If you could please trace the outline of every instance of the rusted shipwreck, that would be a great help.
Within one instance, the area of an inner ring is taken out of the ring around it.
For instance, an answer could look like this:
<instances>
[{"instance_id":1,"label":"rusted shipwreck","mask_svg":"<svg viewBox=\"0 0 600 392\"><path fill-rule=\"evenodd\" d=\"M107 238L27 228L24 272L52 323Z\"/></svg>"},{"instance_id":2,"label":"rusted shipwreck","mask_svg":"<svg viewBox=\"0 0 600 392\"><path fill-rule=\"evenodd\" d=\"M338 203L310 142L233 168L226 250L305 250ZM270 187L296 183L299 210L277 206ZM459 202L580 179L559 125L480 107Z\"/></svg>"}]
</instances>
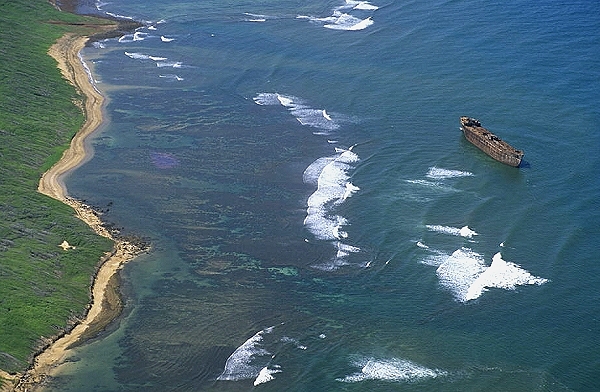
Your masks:
<instances>
[{"instance_id":1,"label":"rusted shipwreck","mask_svg":"<svg viewBox=\"0 0 600 392\"><path fill-rule=\"evenodd\" d=\"M467 116L460 117L461 129L466 139L494 159L505 164L518 168L521 163L524 152L516 149L506 142L502 140L482 126L478 120Z\"/></svg>"}]
</instances>

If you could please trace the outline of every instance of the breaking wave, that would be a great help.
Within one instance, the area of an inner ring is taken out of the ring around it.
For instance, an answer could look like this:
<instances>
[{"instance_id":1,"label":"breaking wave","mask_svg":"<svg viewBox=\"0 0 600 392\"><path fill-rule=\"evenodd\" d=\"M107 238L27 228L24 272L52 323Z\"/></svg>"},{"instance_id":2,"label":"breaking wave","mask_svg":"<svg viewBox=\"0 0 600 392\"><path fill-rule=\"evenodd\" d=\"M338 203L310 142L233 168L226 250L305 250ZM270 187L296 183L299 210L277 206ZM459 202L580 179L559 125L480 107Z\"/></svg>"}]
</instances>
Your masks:
<instances>
[{"instance_id":1,"label":"breaking wave","mask_svg":"<svg viewBox=\"0 0 600 392\"><path fill-rule=\"evenodd\" d=\"M250 13L245 11L244 16L245 16L244 21L249 22L265 22L272 17L266 16L268 15Z\"/></svg>"},{"instance_id":2,"label":"breaking wave","mask_svg":"<svg viewBox=\"0 0 600 392\"><path fill-rule=\"evenodd\" d=\"M175 74L162 74L158 77L165 79L177 81L182 81L185 79Z\"/></svg>"},{"instance_id":3,"label":"breaking wave","mask_svg":"<svg viewBox=\"0 0 600 392\"><path fill-rule=\"evenodd\" d=\"M474 176L474 174L467 171L453 170L441 168L434 166L429 168L428 172L425 175L425 179L407 179L406 182L411 184L418 185L422 191L435 192L443 192L447 193L454 192L458 192L459 190L451 186L448 181L444 181L452 178L469 177Z\"/></svg>"},{"instance_id":4,"label":"breaking wave","mask_svg":"<svg viewBox=\"0 0 600 392\"><path fill-rule=\"evenodd\" d=\"M278 337L276 326L271 326L260 331L247 340L230 355L226 361L223 372L216 379L220 381L237 381L254 379L254 386L266 383L275 379L274 375L283 371L281 365L273 363L275 355L273 355L271 351L281 350L282 345L289 346L302 351L307 350L306 346L302 344L296 339L283 335Z\"/></svg>"},{"instance_id":5,"label":"breaking wave","mask_svg":"<svg viewBox=\"0 0 600 392\"><path fill-rule=\"evenodd\" d=\"M126 34L120 37L118 40L119 43L129 43L133 42L144 41L145 39L150 37L150 34L145 32L137 31L135 33L131 34Z\"/></svg>"},{"instance_id":6,"label":"breaking wave","mask_svg":"<svg viewBox=\"0 0 600 392\"><path fill-rule=\"evenodd\" d=\"M182 62L161 62L163 61L155 63L157 64L155 65L160 68L168 67L175 68L182 68L183 66Z\"/></svg>"},{"instance_id":7,"label":"breaking wave","mask_svg":"<svg viewBox=\"0 0 600 392\"><path fill-rule=\"evenodd\" d=\"M336 250L335 258L326 263L314 267L324 270L334 270L349 263L345 260L350 254L360 252L360 248L341 242L348 238L348 233L342 229L349 223L346 218L336 213L336 208L360 189L351 182L349 174L354 168L353 164L359 160L358 156L350 150L338 150L337 155L316 160L304 171L304 182L310 184L315 184L317 188L307 201L307 214L304 221L304 225L317 240L331 241Z\"/></svg>"},{"instance_id":8,"label":"breaking wave","mask_svg":"<svg viewBox=\"0 0 600 392\"><path fill-rule=\"evenodd\" d=\"M350 182L349 171L354 169L353 163L359 160L358 156L350 150L343 150L334 156L319 159L309 166L304 173L304 182L314 184L316 179L317 190L308 198L307 216L305 219L304 224L315 237L322 240L338 240L347 237L347 233L340 229L348 223L344 217L332 214L334 208L360 189Z\"/></svg>"},{"instance_id":9,"label":"breaking wave","mask_svg":"<svg viewBox=\"0 0 600 392\"><path fill-rule=\"evenodd\" d=\"M334 114L330 114L324 109L316 109L306 104L299 98L292 96L273 93L260 93L253 99L256 104L268 106L273 105L280 105L285 107L296 119L299 123L316 129L315 133L320 134L326 134L339 128L341 123L337 119L342 120L341 116Z\"/></svg>"},{"instance_id":10,"label":"breaking wave","mask_svg":"<svg viewBox=\"0 0 600 392\"><path fill-rule=\"evenodd\" d=\"M297 19L304 19L316 23L322 24L323 27L335 30L354 31L363 30L370 26L374 23L370 14L380 8L366 1L360 1L346 0L345 4L334 8L330 16L321 17L302 15L297 16Z\"/></svg>"},{"instance_id":11,"label":"breaking wave","mask_svg":"<svg viewBox=\"0 0 600 392\"><path fill-rule=\"evenodd\" d=\"M442 285L452 291L456 299L461 302L467 302L478 298L490 288L496 288L512 290L521 285L540 285L549 281L531 274L515 263L503 260L500 251L494 255L490 266L486 266L482 255L462 247L443 260L436 271Z\"/></svg>"},{"instance_id":12,"label":"breaking wave","mask_svg":"<svg viewBox=\"0 0 600 392\"><path fill-rule=\"evenodd\" d=\"M440 168L433 166L435 167L431 167L426 175L426 177L430 179L437 180L452 178L474 176L474 174L470 172L464 171L444 169L445 168Z\"/></svg>"},{"instance_id":13,"label":"breaking wave","mask_svg":"<svg viewBox=\"0 0 600 392\"><path fill-rule=\"evenodd\" d=\"M182 62L178 61L167 61L168 57L150 55L142 53L134 52L129 52L125 51L124 54L128 57L135 60L141 60L143 61L147 60L154 61L156 67L161 68L183 68L184 66ZM158 75L162 78L168 78L180 81L184 79L176 75Z\"/></svg>"},{"instance_id":14,"label":"breaking wave","mask_svg":"<svg viewBox=\"0 0 600 392\"><path fill-rule=\"evenodd\" d=\"M332 23L326 23L323 27L336 30L355 31L362 30L372 25L373 21L370 16L364 19L360 19L348 14L342 13L335 14L328 22Z\"/></svg>"},{"instance_id":15,"label":"breaking wave","mask_svg":"<svg viewBox=\"0 0 600 392\"><path fill-rule=\"evenodd\" d=\"M319 269L333 270L347 264L346 259L351 253L358 253L361 249L341 242L348 237L348 233L343 228L349 224L345 217L336 213L337 207L361 189L351 182L351 174L360 159L351 146L349 149L335 148L335 155L318 158L306 168L303 174L303 181L307 184L315 186L316 190L311 194L307 201L307 214L304 220L304 225L307 229L317 240L330 241L336 249L336 257L325 264L314 266ZM283 106L295 117L300 124L314 129L313 133L319 135L326 135L339 128L344 117L336 113L329 113L324 109L316 109L307 104L301 99L297 97L275 93L261 93L252 99L256 104L266 106Z\"/></svg>"},{"instance_id":16,"label":"breaking wave","mask_svg":"<svg viewBox=\"0 0 600 392\"><path fill-rule=\"evenodd\" d=\"M260 371L253 384L255 386L271 381L275 378L273 375L274 374L282 372L281 368L279 365L275 365L271 368L270 368L266 366L260 370Z\"/></svg>"},{"instance_id":17,"label":"breaking wave","mask_svg":"<svg viewBox=\"0 0 600 392\"><path fill-rule=\"evenodd\" d=\"M472 230L468 226L464 226L460 228L447 226L437 225L426 225L427 229L435 232L468 238L471 238L479 234Z\"/></svg>"},{"instance_id":18,"label":"breaking wave","mask_svg":"<svg viewBox=\"0 0 600 392\"><path fill-rule=\"evenodd\" d=\"M368 380L382 380L396 382L413 382L425 379L429 379L447 375L447 372L439 369L431 369L408 360L395 358L387 359L364 358L354 362L353 365L361 369L359 371L336 380L343 382L352 383Z\"/></svg>"},{"instance_id":19,"label":"breaking wave","mask_svg":"<svg viewBox=\"0 0 600 392\"><path fill-rule=\"evenodd\" d=\"M256 378L261 374L261 370L265 368L266 364L269 362L271 353L262 347L262 343L264 335L269 334L273 331L274 326L264 329L258 332L246 341L233 352L226 361L224 370L217 378L217 380L226 380L233 381ZM265 376L263 373L263 380Z\"/></svg>"},{"instance_id":20,"label":"breaking wave","mask_svg":"<svg viewBox=\"0 0 600 392\"><path fill-rule=\"evenodd\" d=\"M123 53L130 58L135 59L141 60L145 60L150 59L150 56L145 54L138 53L132 52L127 52L127 51Z\"/></svg>"}]
</instances>

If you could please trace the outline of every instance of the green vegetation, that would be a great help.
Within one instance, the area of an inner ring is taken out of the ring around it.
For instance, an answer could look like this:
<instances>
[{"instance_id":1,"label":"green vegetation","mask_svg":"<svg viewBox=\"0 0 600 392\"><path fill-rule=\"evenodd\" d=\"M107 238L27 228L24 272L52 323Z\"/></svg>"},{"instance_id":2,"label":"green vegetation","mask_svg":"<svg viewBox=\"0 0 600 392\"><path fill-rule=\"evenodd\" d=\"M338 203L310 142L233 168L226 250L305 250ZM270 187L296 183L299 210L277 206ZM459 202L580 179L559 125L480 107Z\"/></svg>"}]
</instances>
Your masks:
<instances>
[{"instance_id":1,"label":"green vegetation","mask_svg":"<svg viewBox=\"0 0 600 392\"><path fill-rule=\"evenodd\" d=\"M83 17L57 11L47 0L0 0L0 121L0 369L10 372L20 372L27 368L35 351L40 348L45 340L62 332L73 319L83 315L90 299L91 278L103 254L111 249L112 242L95 234L88 226L77 218L71 208L36 192L40 175L57 160L84 121L82 111L73 103L82 99L71 85L62 78L55 61L47 53L49 47L67 31L85 34L90 24L104 24L108 21ZM76 248L65 251L58 246L65 240Z\"/></svg>"}]
</instances>

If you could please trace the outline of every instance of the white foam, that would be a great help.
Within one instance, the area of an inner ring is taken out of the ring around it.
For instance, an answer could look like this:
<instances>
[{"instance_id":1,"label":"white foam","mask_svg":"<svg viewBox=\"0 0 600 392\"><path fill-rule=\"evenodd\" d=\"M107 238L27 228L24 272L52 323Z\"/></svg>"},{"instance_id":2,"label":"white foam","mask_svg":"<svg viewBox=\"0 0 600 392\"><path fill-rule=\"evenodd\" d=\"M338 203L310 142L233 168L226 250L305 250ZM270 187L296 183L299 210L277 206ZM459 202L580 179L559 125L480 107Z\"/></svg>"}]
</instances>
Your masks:
<instances>
[{"instance_id":1,"label":"white foam","mask_svg":"<svg viewBox=\"0 0 600 392\"><path fill-rule=\"evenodd\" d=\"M144 32L136 31L133 35L133 41L142 41L147 38L149 34Z\"/></svg>"},{"instance_id":2,"label":"white foam","mask_svg":"<svg viewBox=\"0 0 600 392\"><path fill-rule=\"evenodd\" d=\"M451 290L459 302L466 302L478 298L489 288L499 288L513 291L518 285L540 285L546 283L547 279L534 276L514 263L503 260L500 253L495 254L490 266L486 267L482 256L469 249L463 248L456 251L442 262L436 271L442 285Z\"/></svg>"},{"instance_id":3,"label":"white foam","mask_svg":"<svg viewBox=\"0 0 600 392\"><path fill-rule=\"evenodd\" d=\"M294 108L302 105L302 100L298 98L293 96L280 94L276 93L258 93L257 96L253 98L254 102L260 105L264 105L268 106L275 105L281 105L287 108Z\"/></svg>"},{"instance_id":4,"label":"white foam","mask_svg":"<svg viewBox=\"0 0 600 392\"><path fill-rule=\"evenodd\" d=\"M332 23L325 24L323 27L336 30L355 31L362 30L368 27L373 24L371 17L367 17L366 19L360 19L351 15L344 13L338 15Z\"/></svg>"},{"instance_id":5,"label":"white foam","mask_svg":"<svg viewBox=\"0 0 600 392\"><path fill-rule=\"evenodd\" d=\"M447 372L436 369L431 369L408 360L395 358L387 359L364 358L354 362L354 366L360 367L360 371L336 380L338 381L352 383L368 380L382 380L400 382L412 382L424 379L435 378L441 376L445 376Z\"/></svg>"},{"instance_id":6,"label":"white foam","mask_svg":"<svg viewBox=\"0 0 600 392\"><path fill-rule=\"evenodd\" d=\"M350 182L347 182L345 186L345 191L343 196L342 197L342 201L346 200L349 197L361 189Z\"/></svg>"},{"instance_id":7,"label":"white foam","mask_svg":"<svg viewBox=\"0 0 600 392\"><path fill-rule=\"evenodd\" d=\"M444 169L445 168L440 168L433 166L435 167L431 167L426 175L426 177L431 179L438 180L451 178L464 177L474 176L474 174L470 172L464 171Z\"/></svg>"},{"instance_id":8,"label":"white foam","mask_svg":"<svg viewBox=\"0 0 600 392\"><path fill-rule=\"evenodd\" d=\"M119 19L124 19L131 20L135 19L133 17L121 15L109 12L106 12L105 14L114 18ZM109 3L104 3L107 4ZM98 9L100 9L99 7Z\"/></svg>"},{"instance_id":9,"label":"white foam","mask_svg":"<svg viewBox=\"0 0 600 392\"><path fill-rule=\"evenodd\" d=\"M290 343L294 344L296 348L302 350L306 350L307 348L306 346L301 344L298 340L290 337L284 336L279 340L284 343Z\"/></svg>"},{"instance_id":10,"label":"white foam","mask_svg":"<svg viewBox=\"0 0 600 392\"><path fill-rule=\"evenodd\" d=\"M355 168L350 164L359 160L358 156L350 150L343 150L337 156L321 158L311 164L305 171L303 177L305 181L314 184L316 179L317 189L308 199L307 215L304 222L309 231L317 238L323 240L332 240L346 238L347 234L341 231L341 227L347 224L346 219L332 213L334 208L360 189L350 182L348 172Z\"/></svg>"},{"instance_id":11,"label":"white foam","mask_svg":"<svg viewBox=\"0 0 600 392\"><path fill-rule=\"evenodd\" d=\"M339 222L337 226L333 227L332 232L334 238L339 239L345 238L349 237L347 232L341 230L344 224L348 223L347 222L343 217L338 216L337 219L338 217Z\"/></svg>"},{"instance_id":12,"label":"white foam","mask_svg":"<svg viewBox=\"0 0 600 392\"><path fill-rule=\"evenodd\" d=\"M311 233L318 240L330 241L347 238L347 233L341 229L348 224L347 219L339 215L328 215L328 211L325 209L310 207L307 210L307 215L304 221L304 225Z\"/></svg>"},{"instance_id":13,"label":"white foam","mask_svg":"<svg viewBox=\"0 0 600 392\"><path fill-rule=\"evenodd\" d=\"M148 55L146 54L134 52L129 52L125 51L124 54L129 57L133 59L142 60L163 61L168 59L165 57Z\"/></svg>"},{"instance_id":14,"label":"white foam","mask_svg":"<svg viewBox=\"0 0 600 392\"><path fill-rule=\"evenodd\" d=\"M126 52L128 51L124 52L125 55L133 59L145 60L150 59L150 56L145 54L133 52Z\"/></svg>"},{"instance_id":15,"label":"white foam","mask_svg":"<svg viewBox=\"0 0 600 392\"><path fill-rule=\"evenodd\" d=\"M323 109L316 109L307 105L300 99L293 96L274 93L261 93L253 98L254 102L260 105L269 106L278 104L287 108L300 124L318 129L319 133L327 133L339 128L338 122L334 121L330 115Z\"/></svg>"},{"instance_id":16,"label":"white foam","mask_svg":"<svg viewBox=\"0 0 600 392\"><path fill-rule=\"evenodd\" d=\"M316 160L306 168L303 174L303 182L317 187L307 200L307 214L304 220L304 225L311 234L318 240L332 241L337 249L336 257L329 263L316 268L330 270L346 264L344 258L354 252L352 247L340 246L338 241L348 237L348 233L342 229L348 224L347 218L335 213L335 208L361 189L350 181L350 173L354 168L354 163L359 161L358 155L352 151L353 146L347 149L335 148L336 154L332 156L322 157ZM329 132L340 126L329 114L325 109L315 109L307 105L303 100L294 96L275 93L259 93L253 99L256 104L266 106L282 105L303 125L315 128L322 132Z\"/></svg>"},{"instance_id":17,"label":"white foam","mask_svg":"<svg viewBox=\"0 0 600 392\"><path fill-rule=\"evenodd\" d=\"M85 71L89 81L92 86L97 93L101 94L101 93L97 87L97 81L95 80L91 71L83 57L80 51L78 54L78 58L81 64Z\"/></svg>"},{"instance_id":18,"label":"white foam","mask_svg":"<svg viewBox=\"0 0 600 392\"><path fill-rule=\"evenodd\" d=\"M294 102L294 101L293 97L289 97L277 94L277 99L281 105L285 106L286 107L292 107Z\"/></svg>"},{"instance_id":19,"label":"white foam","mask_svg":"<svg viewBox=\"0 0 600 392\"><path fill-rule=\"evenodd\" d=\"M365 1L356 2L357 4L352 8L358 10L363 10L374 11L378 9L379 9L379 7L371 4L369 2ZM348 0L347 1L347 3L355 3L355 2Z\"/></svg>"},{"instance_id":20,"label":"white foam","mask_svg":"<svg viewBox=\"0 0 600 392\"><path fill-rule=\"evenodd\" d=\"M162 68L167 67L178 68L182 68L183 66L182 62L157 62L156 65L157 67Z\"/></svg>"},{"instance_id":21,"label":"white foam","mask_svg":"<svg viewBox=\"0 0 600 392\"><path fill-rule=\"evenodd\" d=\"M271 333L274 327L269 327L258 332L250 338L239 347L230 355L225 364L225 368L217 380L232 380L251 379L258 376L262 367L252 364L253 359L257 357L271 356L268 351L261 347L261 343L265 334Z\"/></svg>"},{"instance_id":22,"label":"white foam","mask_svg":"<svg viewBox=\"0 0 600 392\"><path fill-rule=\"evenodd\" d=\"M126 43L133 42L133 35L131 34L128 34L121 36L118 40L119 43Z\"/></svg>"},{"instance_id":23,"label":"white foam","mask_svg":"<svg viewBox=\"0 0 600 392\"><path fill-rule=\"evenodd\" d=\"M372 11L379 9L379 7L374 5L367 1L347 0L346 0L344 5L337 7L336 10L349 9L361 10Z\"/></svg>"},{"instance_id":24,"label":"white foam","mask_svg":"<svg viewBox=\"0 0 600 392\"><path fill-rule=\"evenodd\" d=\"M472 238L474 236L479 234L472 230L467 226L464 226L460 228L459 233L460 236L468 238Z\"/></svg>"},{"instance_id":25,"label":"white foam","mask_svg":"<svg viewBox=\"0 0 600 392\"><path fill-rule=\"evenodd\" d=\"M431 231L458 236L461 236L467 238L471 238L479 234L472 230L468 226L464 226L460 228L438 225L426 225L427 229Z\"/></svg>"},{"instance_id":26,"label":"white foam","mask_svg":"<svg viewBox=\"0 0 600 392\"><path fill-rule=\"evenodd\" d=\"M448 259L449 255L446 254L440 251L432 250L433 254L430 254L420 261L420 263L425 265L434 267L438 267L441 265Z\"/></svg>"},{"instance_id":27,"label":"white foam","mask_svg":"<svg viewBox=\"0 0 600 392\"><path fill-rule=\"evenodd\" d=\"M337 241L336 246L338 250L336 257L338 259L342 259L346 257L352 253L357 253L361 251L361 249L357 247L346 244Z\"/></svg>"},{"instance_id":28,"label":"white foam","mask_svg":"<svg viewBox=\"0 0 600 392\"><path fill-rule=\"evenodd\" d=\"M267 15L251 13L249 12L244 12L244 15L255 18L267 18Z\"/></svg>"},{"instance_id":29,"label":"white foam","mask_svg":"<svg viewBox=\"0 0 600 392\"><path fill-rule=\"evenodd\" d=\"M337 251L334 257L327 261L321 264L313 265L313 269L314 268L325 271L334 271L344 266L351 265L346 259L349 255L353 253L357 253L362 250L358 247L343 243L339 241L334 241L333 244ZM362 267L369 267L370 262L366 263L362 262L364 263L358 264Z\"/></svg>"},{"instance_id":30,"label":"white foam","mask_svg":"<svg viewBox=\"0 0 600 392\"><path fill-rule=\"evenodd\" d=\"M290 104L289 109L292 115L303 125L315 128L317 128L322 132L328 132L339 128L339 125L334 121L330 119L326 119L323 115L323 111L320 109L316 109L302 105L298 105L292 106Z\"/></svg>"},{"instance_id":31,"label":"white foam","mask_svg":"<svg viewBox=\"0 0 600 392\"><path fill-rule=\"evenodd\" d=\"M470 286L466 296L467 300L478 298L488 288L499 288L509 290L513 290L520 285L540 285L545 283L549 280L531 275L528 271L523 269L517 264L503 260L500 251L493 256L491 265L481 274L477 278Z\"/></svg>"},{"instance_id":32,"label":"white foam","mask_svg":"<svg viewBox=\"0 0 600 392\"><path fill-rule=\"evenodd\" d=\"M250 12L246 12L243 14L247 16L247 18L243 20L245 21L248 22L266 22L270 17L266 15L249 13Z\"/></svg>"},{"instance_id":33,"label":"white foam","mask_svg":"<svg viewBox=\"0 0 600 392\"><path fill-rule=\"evenodd\" d=\"M184 78L174 74L170 74L162 75L163 74L159 75L160 78L171 79L171 80L182 81L184 80Z\"/></svg>"},{"instance_id":34,"label":"white foam","mask_svg":"<svg viewBox=\"0 0 600 392\"><path fill-rule=\"evenodd\" d=\"M175 40L175 38L169 38L165 36L161 36L161 41L166 43L171 42Z\"/></svg>"},{"instance_id":35,"label":"white foam","mask_svg":"<svg viewBox=\"0 0 600 392\"><path fill-rule=\"evenodd\" d=\"M303 174L303 182L309 184L314 185L318 185L318 180L321 173L326 166L335 159L335 155L334 157L323 157L316 160L308 166L305 170Z\"/></svg>"},{"instance_id":36,"label":"white foam","mask_svg":"<svg viewBox=\"0 0 600 392\"><path fill-rule=\"evenodd\" d=\"M425 249L429 249L429 246L428 246L424 244L420 241L417 241L416 244L418 247Z\"/></svg>"},{"instance_id":37,"label":"white foam","mask_svg":"<svg viewBox=\"0 0 600 392\"><path fill-rule=\"evenodd\" d=\"M352 31L356 31L365 29L373 24L372 17L360 18L356 15L352 15L351 12L356 11L363 16L365 12L372 12L380 8L366 1L346 0L345 4L334 8L331 16L321 17L299 15L295 18L308 20L317 23L322 23L325 28L337 30Z\"/></svg>"},{"instance_id":38,"label":"white foam","mask_svg":"<svg viewBox=\"0 0 600 392\"><path fill-rule=\"evenodd\" d=\"M268 106L280 104L280 102L278 99L278 94L274 93L260 93L255 97L253 98L254 102L259 105L263 105Z\"/></svg>"},{"instance_id":39,"label":"white foam","mask_svg":"<svg viewBox=\"0 0 600 392\"><path fill-rule=\"evenodd\" d=\"M439 250L430 248L429 246L425 244L420 241L417 241L416 245L420 248L424 250L428 251L428 255L423 259L419 263L430 266L438 267L444 262L448 259L449 255Z\"/></svg>"},{"instance_id":40,"label":"white foam","mask_svg":"<svg viewBox=\"0 0 600 392\"><path fill-rule=\"evenodd\" d=\"M345 193L345 184L348 178L346 171L350 169L350 166L341 164L334 160L325 167L319 176L318 183L318 189L309 197L308 204L308 208L312 207L317 208L326 207L326 204L343 201L343 197Z\"/></svg>"},{"instance_id":41,"label":"white foam","mask_svg":"<svg viewBox=\"0 0 600 392\"><path fill-rule=\"evenodd\" d=\"M468 298L469 288L479 275L485 271L485 267L483 259L481 255L466 248L461 248L456 251L450 256L446 258L439 266L436 271L441 284L452 291L456 299L462 302L466 302L473 298Z\"/></svg>"},{"instance_id":42,"label":"white foam","mask_svg":"<svg viewBox=\"0 0 600 392\"><path fill-rule=\"evenodd\" d=\"M320 264L314 265L312 267L320 270L329 272L337 270L342 267L349 265L349 264L345 259L341 258L334 258L326 262Z\"/></svg>"},{"instance_id":43,"label":"white foam","mask_svg":"<svg viewBox=\"0 0 600 392\"><path fill-rule=\"evenodd\" d=\"M273 380L274 378L273 374L279 373L282 372L279 365L274 365L274 369L270 369L267 367L262 368L260 371L253 384L255 386L268 382Z\"/></svg>"}]
</instances>

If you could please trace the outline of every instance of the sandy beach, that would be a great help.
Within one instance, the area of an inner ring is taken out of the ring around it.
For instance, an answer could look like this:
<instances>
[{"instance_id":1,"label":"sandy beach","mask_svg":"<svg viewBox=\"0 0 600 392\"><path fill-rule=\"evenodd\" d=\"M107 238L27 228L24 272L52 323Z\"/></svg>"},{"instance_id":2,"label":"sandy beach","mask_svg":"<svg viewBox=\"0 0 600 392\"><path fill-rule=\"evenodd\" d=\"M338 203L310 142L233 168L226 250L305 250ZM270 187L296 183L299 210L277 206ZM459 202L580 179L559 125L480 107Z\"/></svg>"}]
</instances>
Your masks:
<instances>
[{"instance_id":1,"label":"sandy beach","mask_svg":"<svg viewBox=\"0 0 600 392\"><path fill-rule=\"evenodd\" d=\"M50 48L49 53L57 62L64 78L74 85L85 98L83 110L86 118L84 125L72 140L70 146L63 154L62 158L42 176L38 188L39 192L61 201L65 201L67 193L62 177L68 172L83 163L86 158L85 139L96 130L102 122L102 114L104 98L93 86L79 58L79 53L87 41L89 37L66 34Z\"/></svg>"},{"instance_id":2,"label":"sandy beach","mask_svg":"<svg viewBox=\"0 0 600 392\"><path fill-rule=\"evenodd\" d=\"M114 241L115 245L113 251L104 257L94 279L92 290L92 301L85 318L68 333L51 343L48 348L35 357L34 363L24 374L14 377L14 391L34 391L42 388L44 380L58 370L59 366L69 357L71 347L103 330L120 313L121 307L120 298L118 294L118 281L116 274L123 264L139 255L144 250L136 244L116 238L105 228L99 216L92 208L69 196L63 180L65 174L81 165L88 156L84 142L102 123L104 98L93 85L79 57L79 53L89 38L85 36L66 34L50 48L49 53L56 60L64 78L74 85L84 98L82 108L86 119L84 125L72 140L70 146L59 161L41 177L38 191L71 206L79 217L99 234ZM65 252L69 252L70 246L67 242L61 244Z\"/></svg>"}]
</instances>

